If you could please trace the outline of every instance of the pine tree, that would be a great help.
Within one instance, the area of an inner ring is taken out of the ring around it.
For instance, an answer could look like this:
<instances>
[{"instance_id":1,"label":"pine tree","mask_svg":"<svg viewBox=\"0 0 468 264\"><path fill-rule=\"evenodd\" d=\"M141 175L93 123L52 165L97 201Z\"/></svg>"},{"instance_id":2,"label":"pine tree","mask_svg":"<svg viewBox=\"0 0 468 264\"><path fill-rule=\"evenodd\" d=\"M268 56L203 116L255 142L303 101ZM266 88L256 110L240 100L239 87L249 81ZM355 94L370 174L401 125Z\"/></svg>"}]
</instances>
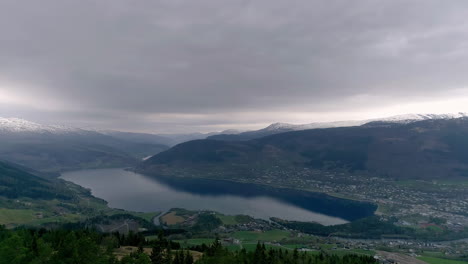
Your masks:
<instances>
[{"instance_id":1,"label":"pine tree","mask_svg":"<svg viewBox=\"0 0 468 264\"><path fill-rule=\"evenodd\" d=\"M192 254L191 255L190 251L186 251L184 262L184 264L193 264L194 262L194 260Z\"/></svg>"},{"instance_id":2,"label":"pine tree","mask_svg":"<svg viewBox=\"0 0 468 264\"><path fill-rule=\"evenodd\" d=\"M164 255L163 250L161 247L159 243L155 243L152 248L152 251L150 257L152 263L155 264L162 264L164 259Z\"/></svg>"},{"instance_id":3,"label":"pine tree","mask_svg":"<svg viewBox=\"0 0 468 264\"><path fill-rule=\"evenodd\" d=\"M137 252L140 254L144 253L144 251L142 243L139 243L138 247Z\"/></svg>"},{"instance_id":4,"label":"pine tree","mask_svg":"<svg viewBox=\"0 0 468 264\"><path fill-rule=\"evenodd\" d=\"M169 244L168 242L167 247L164 253L165 253L164 255L162 264L172 264L173 256L171 246L170 242Z\"/></svg>"}]
</instances>

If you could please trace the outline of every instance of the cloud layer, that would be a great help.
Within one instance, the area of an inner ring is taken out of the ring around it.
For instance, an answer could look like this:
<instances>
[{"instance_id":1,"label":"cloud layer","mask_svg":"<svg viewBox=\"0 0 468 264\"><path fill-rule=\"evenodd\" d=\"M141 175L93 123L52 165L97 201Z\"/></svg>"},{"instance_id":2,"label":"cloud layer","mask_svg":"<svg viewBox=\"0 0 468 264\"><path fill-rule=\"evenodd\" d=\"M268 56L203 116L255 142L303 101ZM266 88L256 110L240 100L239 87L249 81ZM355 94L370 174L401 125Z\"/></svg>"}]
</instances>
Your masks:
<instances>
[{"instance_id":1,"label":"cloud layer","mask_svg":"<svg viewBox=\"0 0 468 264\"><path fill-rule=\"evenodd\" d=\"M399 105L467 97L468 79L468 3L464 0L356 0L311 1L307 0L227 0L159 0L155 1L93 0L50 0L32 1L0 0L0 115L19 115L39 119L133 130L169 130L229 128L238 126L249 127L273 121L311 122L337 116L359 118L360 114L378 109L394 109Z\"/></svg>"}]
</instances>

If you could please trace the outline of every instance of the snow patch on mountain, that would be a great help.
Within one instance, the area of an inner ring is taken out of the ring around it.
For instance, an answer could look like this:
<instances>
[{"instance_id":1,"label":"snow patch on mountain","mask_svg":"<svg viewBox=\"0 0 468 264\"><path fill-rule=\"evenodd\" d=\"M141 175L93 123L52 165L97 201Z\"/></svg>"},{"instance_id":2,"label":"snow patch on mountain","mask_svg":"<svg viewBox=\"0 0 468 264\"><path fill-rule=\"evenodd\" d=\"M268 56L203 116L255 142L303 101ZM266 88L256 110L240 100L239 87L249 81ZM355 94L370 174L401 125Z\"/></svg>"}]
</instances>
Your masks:
<instances>
[{"instance_id":1,"label":"snow patch on mountain","mask_svg":"<svg viewBox=\"0 0 468 264\"><path fill-rule=\"evenodd\" d=\"M399 115L386 118L371 120L369 121L382 121L386 122L403 123L409 123L417 121L428 120L446 120L451 119L468 117L468 113L458 112L460 113L438 114L413 114Z\"/></svg>"},{"instance_id":2,"label":"snow patch on mountain","mask_svg":"<svg viewBox=\"0 0 468 264\"><path fill-rule=\"evenodd\" d=\"M53 125L46 125L33 122L22 119L16 118L4 118L0 117L0 132L21 133L51 133L55 134L76 133L85 133L85 130L65 126Z\"/></svg>"},{"instance_id":3,"label":"snow patch on mountain","mask_svg":"<svg viewBox=\"0 0 468 264\"><path fill-rule=\"evenodd\" d=\"M293 130L297 127L302 125L297 125L285 123L274 123L263 129L261 130L268 131L286 130Z\"/></svg>"},{"instance_id":4,"label":"snow patch on mountain","mask_svg":"<svg viewBox=\"0 0 468 264\"><path fill-rule=\"evenodd\" d=\"M429 120L445 120L459 118L468 117L468 113L459 112L461 113L447 114L409 114L393 116L385 118L362 120L341 121L329 122L320 122L305 124L298 124L278 123L274 123L260 131L295 131L311 129L324 128L346 127L363 125L372 122L385 122L402 124L406 124L418 121Z\"/></svg>"},{"instance_id":5,"label":"snow patch on mountain","mask_svg":"<svg viewBox=\"0 0 468 264\"><path fill-rule=\"evenodd\" d=\"M278 133L283 132L322 128L346 127L363 125L372 122L385 122L405 124L425 120L434 120L451 119L468 117L468 113L459 112L461 113L445 114L409 114L393 116L385 118L362 120L341 121L329 122L320 122L304 124L275 123L258 131L274 132ZM77 133L81 134L92 133L96 133L108 135L113 133L100 130L87 130L65 126L55 125L46 125L33 122L18 118L4 118L0 117L0 132L7 133L45 133L60 134ZM197 139L206 138L207 136L221 134L238 134L242 131L234 130L227 130L227 131L203 134L199 133L192 134L176 135L169 134L159 136L166 136L170 138L176 138L178 143L190 140Z\"/></svg>"}]
</instances>

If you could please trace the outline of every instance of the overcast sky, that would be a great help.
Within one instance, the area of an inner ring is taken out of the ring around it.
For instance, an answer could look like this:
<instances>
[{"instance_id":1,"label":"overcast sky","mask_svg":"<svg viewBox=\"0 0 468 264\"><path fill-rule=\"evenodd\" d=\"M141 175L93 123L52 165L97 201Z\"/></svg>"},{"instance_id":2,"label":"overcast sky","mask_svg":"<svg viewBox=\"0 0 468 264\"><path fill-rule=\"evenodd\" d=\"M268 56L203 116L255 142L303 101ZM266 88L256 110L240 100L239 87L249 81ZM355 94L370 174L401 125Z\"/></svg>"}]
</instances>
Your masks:
<instances>
[{"instance_id":1,"label":"overcast sky","mask_svg":"<svg viewBox=\"0 0 468 264\"><path fill-rule=\"evenodd\" d=\"M273 122L307 123L314 122L372 118L407 113L427 113L468 112L468 1L462 0L170 0L0 0L0 116L23 118L39 122L88 127L154 132L213 131L232 128L247 129L259 128Z\"/></svg>"}]
</instances>

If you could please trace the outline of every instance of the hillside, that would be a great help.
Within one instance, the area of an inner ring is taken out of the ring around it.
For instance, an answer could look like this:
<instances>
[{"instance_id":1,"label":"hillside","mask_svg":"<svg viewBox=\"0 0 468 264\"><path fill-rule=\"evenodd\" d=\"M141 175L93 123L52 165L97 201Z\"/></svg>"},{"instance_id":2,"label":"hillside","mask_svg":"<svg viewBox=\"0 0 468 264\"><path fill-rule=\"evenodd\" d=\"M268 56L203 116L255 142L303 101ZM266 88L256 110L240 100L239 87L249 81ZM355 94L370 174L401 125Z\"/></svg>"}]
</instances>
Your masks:
<instances>
[{"instance_id":1,"label":"hillside","mask_svg":"<svg viewBox=\"0 0 468 264\"><path fill-rule=\"evenodd\" d=\"M229 178L241 175L246 178L262 176L265 170L285 170L306 167L318 169L325 171L330 170L360 171L379 176L403 179L438 179L468 177L468 118L442 120L428 120L406 124L378 123L355 127L304 130L278 134L248 141L235 141L200 140L183 143L153 157L142 164L138 169L144 173L219 178Z\"/></svg>"},{"instance_id":2,"label":"hillside","mask_svg":"<svg viewBox=\"0 0 468 264\"><path fill-rule=\"evenodd\" d=\"M10 119L0 118L0 140L2 143L0 146L0 159L9 161L30 168L43 172L53 173L70 170L91 168L118 167L132 166L136 164L143 158L168 149L167 146L150 142L136 142L117 138L92 131L56 126L43 125L19 119Z\"/></svg>"},{"instance_id":3,"label":"hillside","mask_svg":"<svg viewBox=\"0 0 468 264\"><path fill-rule=\"evenodd\" d=\"M103 210L107 208L105 202L99 199L92 197L88 190L68 182L59 179L51 178L44 178L31 173L30 171L23 170L21 166L0 161L0 225L5 225L8 227L16 227L22 225L39 225L47 223L53 223L73 221L77 221L83 217L98 214L97 210Z\"/></svg>"},{"instance_id":4,"label":"hillside","mask_svg":"<svg viewBox=\"0 0 468 264\"><path fill-rule=\"evenodd\" d=\"M118 224L124 221L137 221L136 229L139 226L144 226L153 227L148 221L140 218L142 217L151 217L157 213L141 213L109 208L106 201L92 196L90 190L84 188L80 186L61 179L51 178L47 175L37 174L32 170L18 165L0 161L0 229L3 224L8 228L12 228L20 226L31 226L58 227L65 223L70 226L87 227L103 224L102 228L111 223Z\"/></svg>"},{"instance_id":5,"label":"hillside","mask_svg":"<svg viewBox=\"0 0 468 264\"><path fill-rule=\"evenodd\" d=\"M0 161L0 196L2 196L10 199L14 199L24 197L35 199L43 199L47 200L58 199L70 200L72 196L58 181L45 179L6 163Z\"/></svg>"},{"instance_id":6,"label":"hillside","mask_svg":"<svg viewBox=\"0 0 468 264\"><path fill-rule=\"evenodd\" d=\"M221 133L221 134L208 137L208 139L231 141L241 141L250 140L286 132L312 129L331 128L346 127L359 126L371 123L382 122L394 124L407 124L420 121L429 120L447 120L467 117L468 114L460 112L455 114L412 114L400 115L382 118L363 120L336 121L334 122L320 122L305 124L298 124L278 123L272 124L265 128L257 130L238 133Z\"/></svg>"}]
</instances>

